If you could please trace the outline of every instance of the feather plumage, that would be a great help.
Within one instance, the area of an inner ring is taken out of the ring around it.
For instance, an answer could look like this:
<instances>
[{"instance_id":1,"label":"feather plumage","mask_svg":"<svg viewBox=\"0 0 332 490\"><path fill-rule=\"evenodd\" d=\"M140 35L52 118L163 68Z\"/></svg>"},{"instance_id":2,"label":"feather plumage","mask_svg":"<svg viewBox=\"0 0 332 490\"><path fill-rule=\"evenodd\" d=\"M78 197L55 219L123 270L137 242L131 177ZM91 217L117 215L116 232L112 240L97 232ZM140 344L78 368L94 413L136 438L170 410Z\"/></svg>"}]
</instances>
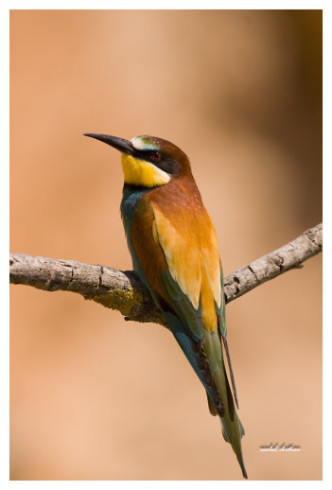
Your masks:
<instances>
[{"instance_id":1,"label":"feather plumage","mask_svg":"<svg viewBox=\"0 0 332 490\"><path fill-rule=\"evenodd\" d=\"M137 204L131 220L131 241L140 265L140 275L149 286L159 307L163 312L169 327L207 391L210 412L219 415L222 422L224 439L232 445L241 466L243 474L246 477L240 441L244 431L236 411L234 400L237 404L236 388L227 345L222 273L215 230L209 216L204 207L198 190L194 181L187 176L173 180L165 186L157 188L145 194ZM224 353L228 361L233 388L234 399L225 369Z\"/></svg>"},{"instance_id":2,"label":"feather plumage","mask_svg":"<svg viewBox=\"0 0 332 490\"><path fill-rule=\"evenodd\" d=\"M125 179L121 211L134 268L142 281L150 290L152 297L163 314L167 324L207 392L209 409L212 415L220 415L224 439L231 444L242 470L243 476L247 478L241 447L241 439L244 434L244 429L238 417L235 404L238 406L235 382L228 349L222 269L219 256L216 232L204 205L192 174L188 158L178 147L165 140L149 136L137 137L129 141L109 135L87 134L122 151L123 155L122 161ZM224 357L227 358L233 393L226 373Z\"/></svg>"}]
</instances>

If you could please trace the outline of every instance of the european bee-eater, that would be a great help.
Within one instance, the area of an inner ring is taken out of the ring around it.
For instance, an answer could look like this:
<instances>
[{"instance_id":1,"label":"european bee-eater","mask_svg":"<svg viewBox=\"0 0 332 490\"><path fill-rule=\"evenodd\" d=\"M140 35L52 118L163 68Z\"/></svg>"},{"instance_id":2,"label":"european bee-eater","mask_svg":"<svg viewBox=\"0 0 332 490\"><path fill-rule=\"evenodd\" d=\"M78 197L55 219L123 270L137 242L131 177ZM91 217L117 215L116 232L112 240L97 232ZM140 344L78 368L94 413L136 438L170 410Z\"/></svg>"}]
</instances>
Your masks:
<instances>
[{"instance_id":1,"label":"european bee-eater","mask_svg":"<svg viewBox=\"0 0 332 490\"><path fill-rule=\"evenodd\" d=\"M206 390L210 413L220 417L224 439L231 444L242 470L243 477L247 478L241 447L241 438L245 432L236 412L237 396L227 341L222 267L219 256L216 232L212 222L203 204L201 196L193 177L189 160L182 150L170 142L163 139L149 136L141 136L128 140L108 135L87 133L86 135L108 144L121 152L124 183L121 213L135 272L149 290L155 303L162 313L168 326ZM225 368L225 356L228 364L233 395Z\"/></svg>"}]
</instances>

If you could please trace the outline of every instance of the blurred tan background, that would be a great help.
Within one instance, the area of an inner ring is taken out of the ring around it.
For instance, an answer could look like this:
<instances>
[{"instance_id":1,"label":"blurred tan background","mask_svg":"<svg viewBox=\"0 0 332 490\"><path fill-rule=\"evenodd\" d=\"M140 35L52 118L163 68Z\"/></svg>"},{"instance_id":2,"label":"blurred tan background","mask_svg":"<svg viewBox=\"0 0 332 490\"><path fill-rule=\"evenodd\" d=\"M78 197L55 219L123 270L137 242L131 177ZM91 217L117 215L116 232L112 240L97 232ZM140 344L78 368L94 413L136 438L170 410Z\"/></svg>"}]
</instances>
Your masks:
<instances>
[{"instance_id":1,"label":"blurred tan background","mask_svg":"<svg viewBox=\"0 0 332 490\"><path fill-rule=\"evenodd\" d=\"M321 11L11 11L11 251L113 266L124 270L132 268L119 213L123 179L118 152L82 136L83 132L102 132L126 138L148 133L174 141L190 156L196 180L217 229L225 274L279 247L321 221ZM230 446L222 439L219 421L209 415L204 391L171 335L160 326L125 322L121 315L70 293L49 293L22 286L11 286L11 479L84 479L94 480L133 479L216 480L241 479L241 473ZM247 432L242 442L249 479L286 480L321 479L321 410L321 255L306 262L303 269L289 272L231 303L227 308L230 347L240 401L240 417ZM258 446L272 443L299 445L302 451L290 453L261 453Z\"/></svg>"}]
</instances>

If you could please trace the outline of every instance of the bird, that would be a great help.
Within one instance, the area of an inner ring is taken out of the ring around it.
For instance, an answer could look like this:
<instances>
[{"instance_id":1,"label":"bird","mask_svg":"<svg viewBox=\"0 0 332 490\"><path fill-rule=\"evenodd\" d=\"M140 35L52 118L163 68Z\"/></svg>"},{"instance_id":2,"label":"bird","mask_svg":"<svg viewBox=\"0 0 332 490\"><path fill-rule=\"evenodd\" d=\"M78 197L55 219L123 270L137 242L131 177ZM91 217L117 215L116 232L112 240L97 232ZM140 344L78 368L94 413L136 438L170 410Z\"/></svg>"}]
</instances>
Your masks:
<instances>
[{"instance_id":1,"label":"bird","mask_svg":"<svg viewBox=\"0 0 332 490\"><path fill-rule=\"evenodd\" d=\"M223 275L215 227L203 203L201 195L193 176L189 159L179 147L164 139L146 135L138 136L129 140L105 134L85 133L84 135L103 142L120 151L124 180L123 192L120 210L134 270L144 285L148 288L154 302L162 314L167 325L205 389L210 413L220 417L223 437L231 445L240 466L244 478L248 478L244 462L241 441L244 430L237 413L238 401L233 371L228 348ZM230 381L226 369L227 362Z\"/></svg>"}]
</instances>

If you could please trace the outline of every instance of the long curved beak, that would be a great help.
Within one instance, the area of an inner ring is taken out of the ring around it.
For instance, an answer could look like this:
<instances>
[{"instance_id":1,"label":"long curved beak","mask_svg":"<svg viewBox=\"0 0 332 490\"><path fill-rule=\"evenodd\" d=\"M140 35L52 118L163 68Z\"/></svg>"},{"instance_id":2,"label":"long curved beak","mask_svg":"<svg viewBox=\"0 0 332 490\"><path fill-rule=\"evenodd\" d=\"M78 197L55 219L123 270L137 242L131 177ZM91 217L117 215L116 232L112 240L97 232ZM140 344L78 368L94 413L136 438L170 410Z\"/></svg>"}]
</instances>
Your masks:
<instances>
[{"instance_id":1,"label":"long curved beak","mask_svg":"<svg viewBox=\"0 0 332 490\"><path fill-rule=\"evenodd\" d=\"M126 154L131 155L134 153L134 148L131 142L127 140L117 137L108 135L100 134L89 133L85 133L84 136L87 136L96 139L105 143L115 148L121 152Z\"/></svg>"}]
</instances>

